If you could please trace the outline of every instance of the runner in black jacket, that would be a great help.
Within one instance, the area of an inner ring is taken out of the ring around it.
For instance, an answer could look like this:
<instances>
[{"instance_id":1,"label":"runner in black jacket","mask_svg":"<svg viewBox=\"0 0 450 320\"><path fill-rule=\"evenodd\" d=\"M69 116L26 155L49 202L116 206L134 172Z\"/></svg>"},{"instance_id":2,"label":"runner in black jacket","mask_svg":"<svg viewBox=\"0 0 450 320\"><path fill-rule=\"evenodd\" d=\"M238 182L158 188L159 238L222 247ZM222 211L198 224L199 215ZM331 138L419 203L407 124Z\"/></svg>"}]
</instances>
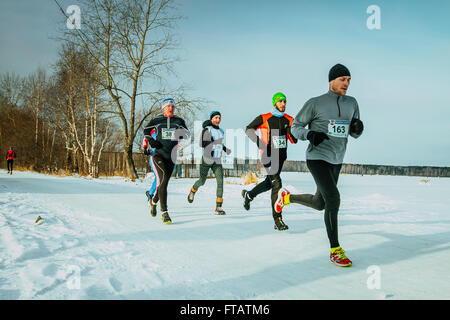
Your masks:
<instances>
[{"instance_id":1,"label":"runner in black jacket","mask_svg":"<svg viewBox=\"0 0 450 320\"><path fill-rule=\"evenodd\" d=\"M280 230L285 230L289 227L282 221L282 213L274 211L274 205L278 195L278 192L282 186L282 183L280 175L284 162L287 158L287 143L288 139L292 143L297 143L297 139L291 135L290 130L293 121L292 117L284 113L286 106L286 96L281 93L276 93L272 100L274 108L272 112L260 115L253 120L246 128L246 134L252 141L256 143L261 152L261 161L267 172L266 179L257 185L250 191L245 190L241 191L244 198L244 209L250 210L250 202L259 194L267 191L272 190L271 198L272 202L272 212L275 223L275 229ZM258 137L254 131L260 129L260 136Z\"/></svg>"},{"instance_id":2,"label":"runner in black jacket","mask_svg":"<svg viewBox=\"0 0 450 320\"><path fill-rule=\"evenodd\" d=\"M150 147L156 149L151 157L152 164L155 171L157 182L157 188L155 194L151 200L151 205L156 206L157 202L160 201L163 223L168 224L172 222L168 214L167 199L167 188L169 180L172 174L177 157L177 147L179 139L185 138L189 138L189 132L183 119L174 115L175 104L173 99L169 98L162 101L162 114L150 120L144 129L144 141L143 145L145 154L150 154ZM156 135L156 139L151 137L151 133ZM156 215L156 210L151 211Z\"/></svg>"}]
</instances>

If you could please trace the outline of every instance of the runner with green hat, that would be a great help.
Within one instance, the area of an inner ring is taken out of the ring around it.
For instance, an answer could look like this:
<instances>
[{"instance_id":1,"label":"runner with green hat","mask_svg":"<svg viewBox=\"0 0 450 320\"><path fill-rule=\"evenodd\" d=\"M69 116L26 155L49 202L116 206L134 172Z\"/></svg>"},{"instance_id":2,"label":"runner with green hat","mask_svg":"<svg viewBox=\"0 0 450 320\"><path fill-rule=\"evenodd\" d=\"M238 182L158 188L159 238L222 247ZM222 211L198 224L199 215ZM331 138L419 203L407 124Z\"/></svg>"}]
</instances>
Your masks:
<instances>
[{"instance_id":1,"label":"runner with green hat","mask_svg":"<svg viewBox=\"0 0 450 320\"><path fill-rule=\"evenodd\" d=\"M297 139L290 134L291 126L293 121L292 117L285 113L286 107L286 97L283 93L279 92L272 96L273 108L271 112L258 115L246 128L246 133L250 140L255 143L260 150L261 157L261 161L267 174L265 179L250 190L242 190L241 194L244 199L243 205L246 210L250 210L250 204L256 196L267 191L271 190L272 214L275 225L275 230L287 230L288 226L282 221L282 211L275 212L274 206L278 196L278 192L282 187L282 182L280 174L284 163L287 158L287 145L289 140L292 143L297 143ZM255 133L259 130L259 136Z\"/></svg>"},{"instance_id":2,"label":"runner with green hat","mask_svg":"<svg viewBox=\"0 0 450 320\"><path fill-rule=\"evenodd\" d=\"M279 92L273 95L272 102L273 106L276 106L276 103L280 101L285 101L285 102L287 101L286 97L283 93Z\"/></svg>"}]
</instances>

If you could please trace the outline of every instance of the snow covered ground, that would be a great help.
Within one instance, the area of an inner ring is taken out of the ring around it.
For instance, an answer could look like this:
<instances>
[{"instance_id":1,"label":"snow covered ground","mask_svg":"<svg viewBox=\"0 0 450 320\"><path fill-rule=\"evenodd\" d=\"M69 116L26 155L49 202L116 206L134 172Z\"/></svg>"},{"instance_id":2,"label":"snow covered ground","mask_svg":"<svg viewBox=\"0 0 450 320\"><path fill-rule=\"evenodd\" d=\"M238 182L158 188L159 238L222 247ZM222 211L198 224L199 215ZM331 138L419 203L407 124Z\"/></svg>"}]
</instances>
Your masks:
<instances>
[{"instance_id":1,"label":"snow covered ground","mask_svg":"<svg viewBox=\"0 0 450 320\"><path fill-rule=\"evenodd\" d=\"M295 299L450 299L450 179L408 177L341 175L339 184L342 198L340 214L340 242L353 262L352 268L338 268L328 261L329 250L322 213L299 205L291 205L284 210L284 219L290 230L281 232L273 229L269 193L259 196L252 204L250 212L243 210L240 192L246 185L225 184L224 206L227 216L213 215L215 200L215 180L209 180L197 194L193 204L187 203L186 196L195 179L171 179L169 186L169 212L174 223L170 225L162 224L159 212L155 219L150 216L144 193L151 178L136 183L117 178L91 180L74 177L57 177L17 171L11 177L0 169L0 299ZM283 183L293 192L315 192L312 176L306 173L283 173ZM43 218L43 224L34 223L39 215Z\"/></svg>"}]
</instances>

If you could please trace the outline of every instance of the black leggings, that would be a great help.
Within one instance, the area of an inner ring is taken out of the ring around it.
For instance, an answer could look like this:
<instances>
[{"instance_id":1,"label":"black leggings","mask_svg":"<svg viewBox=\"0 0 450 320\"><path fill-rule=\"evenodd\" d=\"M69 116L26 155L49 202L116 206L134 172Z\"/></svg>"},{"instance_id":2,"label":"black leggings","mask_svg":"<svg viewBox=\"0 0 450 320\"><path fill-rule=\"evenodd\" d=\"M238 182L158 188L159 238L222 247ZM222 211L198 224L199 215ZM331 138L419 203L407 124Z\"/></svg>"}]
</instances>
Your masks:
<instances>
[{"instance_id":1,"label":"black leggings","mask_svg":"<svg viewBox=\"0 0 450 320\"><path fill-rule=\"evenodd\" d=\"M248 193L248 194L252 200L258 195L264 192L271 190L271 194L272 212L273 218L281 217L281 213L277 213L274 208L274 205L276 201L278 196L278 192L282 186L282 181L280 175L284 162L285 161L280 161L278 169L275 174L268 174L262 182L258 184L251 190ZM265 167L266 171L269 173L271 168Z\"/></svg>"},{"instance_id":2,"label":"black leggings","mask_svg":"<svg viewBox=\"0 0 450 320\"><path fill-rule=\"evenodd\" d=\"M290 203L297 203L319 210L325 209L324 219L331 248L337 247L339 246L338 235L338 213L340 205L340 194L337 185L342 164L331 164L325 161L319 160L307 160L307 165L314 179L318 189L314 195L310 194L290 195Z\"/></svg>"},{"instance_id":3,"label":"black leggings","mask_svg":"<svg viewBox=\"0 0 450 320\"><path fill-rule=\"evenodd\" d=\"M8 171L12 172L13 170L13 161L15 160L12 160L8 159L7 162L7 167Z\"/></svg>"},{"instance_id":4,"label":"black leggings","mask_svg":"<svg viewBox=\"0 0 450 320\"><path fill-rule=\"evenodd\" d=\"M222 199L223 195L223 168L221 163L218 163L214 162L210 164L207 164L202 158L202 162L200 166L200 176L198 180L194 183L193 188L193 189L197 191L200 187L204 185L206 181L207 175L210 169L212 170L215 176L217 183L216 197Z\"/></svg>"},{"instance_id":5,"label":"black leggings","mask_svg":"<svg viewBox=\"0 0 450 320\"><path fill-rule=\"evenodd\" d=\"M172 174L174 168L174 164L171 159L166 159L158 155L153 155L151 158L153 168L155 171L157 182L156 191L152 199L154 203L160 202L161 211L167 211L167 189L169 180Z\"/></svg>"}]
</instances>

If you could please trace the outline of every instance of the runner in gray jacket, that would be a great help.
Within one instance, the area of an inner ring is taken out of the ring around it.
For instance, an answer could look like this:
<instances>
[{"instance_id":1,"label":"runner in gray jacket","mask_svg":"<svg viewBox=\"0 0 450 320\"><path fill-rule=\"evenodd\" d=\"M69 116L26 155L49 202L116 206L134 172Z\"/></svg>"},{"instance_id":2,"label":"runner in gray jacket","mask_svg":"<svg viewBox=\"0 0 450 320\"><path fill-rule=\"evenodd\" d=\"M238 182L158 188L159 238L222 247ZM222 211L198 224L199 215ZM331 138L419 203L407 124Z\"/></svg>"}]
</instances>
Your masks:
<instances>
[{"instance_id":1,"label":"runner in gray jacket","mask_svg":"<svg viewBox=\"0 0 450 320\"><path fill-rule=\"evenodd\" d=\"M221 119L221 113L218 111L212 111L209 119L203 123L203 129L201 134L200 145L204 150L203 152L202 161L200 165L200 177L191 188L188 198L188 202L193 203L195 195L199 188L205 184L209 168L213 171L217 182L216 201L216 208L215 213L219 215L225 215L225 211L222 209L223 199L223 178L222 155L223 151L230 155L231 150L225 147L223 141L225 137L225 133L219 126Z\"/></svg>"},{"instance_id":2,"label":"runner in gray jacket","mask_svg":"<svg viewBox=\"0 0 450 320\"><path fill-rule=\"evenodd\" d=\"M307 165L317 185L317 190L314 195L308 194L294 195L284 188L279 191L278 198L275 204L275 211L281 210L283 206L292 203L298 203L319 210L325 209L324 219L331 249L330 261L339 266L351 266L351 261L345 256L344 251L339 245L338 236L338 212L340 204L340 196L337 186L338 179L345 153L349 135L356 139L363 133L363 123L359 120L360 116L358 104L355 98L346 95L351 79L349 70L341 64L337 64L329 71L329 91L322 95L308 100L294 119L291 131L294 136L301 140L309 140L310 142L306 151L306 159Z\"/></svg>"}]
</instances>

